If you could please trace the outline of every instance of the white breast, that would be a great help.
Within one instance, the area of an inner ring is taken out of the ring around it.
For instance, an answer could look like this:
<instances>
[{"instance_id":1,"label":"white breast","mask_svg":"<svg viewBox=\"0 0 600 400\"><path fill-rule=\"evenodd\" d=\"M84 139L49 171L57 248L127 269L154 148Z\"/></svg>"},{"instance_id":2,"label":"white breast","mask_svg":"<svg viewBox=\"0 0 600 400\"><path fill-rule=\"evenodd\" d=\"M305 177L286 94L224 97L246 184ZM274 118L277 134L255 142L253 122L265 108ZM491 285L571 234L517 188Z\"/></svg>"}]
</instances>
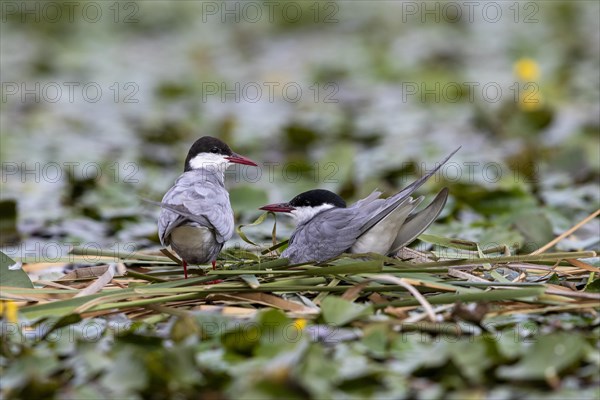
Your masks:
<instances>
[{"instance_id":1,"label":"white breast","mask_svg":"<svg viewBox=\"0 0 600 400\"><path fill-rule=\"evenodd\" d=\"M350 249L350 253L367 253L372 252L382 254L387 254L395 240L404 222L410 213L416 206L410 197L409 200L395 209L389 214L358 239Z\"/></svg>"}]
</instances>

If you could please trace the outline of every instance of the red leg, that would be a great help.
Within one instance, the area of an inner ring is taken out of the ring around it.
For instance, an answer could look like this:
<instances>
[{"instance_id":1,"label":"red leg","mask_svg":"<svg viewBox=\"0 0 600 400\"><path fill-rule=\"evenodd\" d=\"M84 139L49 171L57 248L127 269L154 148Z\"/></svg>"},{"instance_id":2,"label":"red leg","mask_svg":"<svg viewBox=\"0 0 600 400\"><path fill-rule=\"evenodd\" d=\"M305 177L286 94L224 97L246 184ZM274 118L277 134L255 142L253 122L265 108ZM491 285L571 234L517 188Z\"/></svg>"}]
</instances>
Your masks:
<instances>
[{"instance_id":1,"label":"red leg","mask_svg":"<svg viewBox=\"0 0 600 400\"><path fill-rule=\"evenodd\" d=\"M209 285L216 284L223 282L223 280L222 279L218 279L216 280L208 281L201 284L205 285ZM216 268L216 260L215 260L213 261L212 262L212 267L214 271Z\"/></svg>"},{"instance_id":2,"label":"red leg","mask_svg":"<svg viewBox=\"0 0 600 400\"><path fill-rule=\"evenodd\" d=\"M183 261L184 275L185 279L188 279L187 266L187 262Z\"/></svg>"}]
</instances>

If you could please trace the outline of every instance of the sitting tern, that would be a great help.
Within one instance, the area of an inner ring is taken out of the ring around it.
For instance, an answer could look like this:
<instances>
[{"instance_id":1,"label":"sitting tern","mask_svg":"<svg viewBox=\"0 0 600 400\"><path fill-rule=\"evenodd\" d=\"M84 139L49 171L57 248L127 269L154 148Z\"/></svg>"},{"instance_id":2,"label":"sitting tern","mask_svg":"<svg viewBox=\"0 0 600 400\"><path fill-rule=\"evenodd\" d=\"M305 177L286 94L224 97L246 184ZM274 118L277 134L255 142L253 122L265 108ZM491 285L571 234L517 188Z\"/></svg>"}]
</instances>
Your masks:
<instances>
[{"instance_id":1,"label":"sitting tern","mask_svg":"<svg viewBox=\"0 0 600 400\"><path fill-rule=\"evenodd\" d=\"M443 188L429 205L421 211L415 212L416 207L423 201L423 196L413 199L411 195L446 163L460 148L460 146L433 169L398 193L386 199L380 199L381 192L375 191L365 198L348 207L343 199L335 193L326 190L318 189L301 193L288 202L263 206L261 210L286 213L294 218L297 225L290 238L288 246L282 253L282 257L288 258L291 263L323 262L345 253L363 253L372 252L387 255L391 255L410 243L429 227L442 211L448 197L448 188Z\"/></svg>"}]
</instances>

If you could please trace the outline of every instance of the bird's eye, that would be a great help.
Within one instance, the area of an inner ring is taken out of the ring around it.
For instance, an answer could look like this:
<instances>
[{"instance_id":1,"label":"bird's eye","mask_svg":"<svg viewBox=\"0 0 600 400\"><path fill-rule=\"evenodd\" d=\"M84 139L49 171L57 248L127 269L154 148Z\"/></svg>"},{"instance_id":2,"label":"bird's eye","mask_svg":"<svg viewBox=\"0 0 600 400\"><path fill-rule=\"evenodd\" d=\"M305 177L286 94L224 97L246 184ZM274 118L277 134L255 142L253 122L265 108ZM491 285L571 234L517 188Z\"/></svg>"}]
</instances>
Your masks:
<instances>
[{"instance_id":1,"label":"bird's eye","mask_svg":"<svg viewBox=\"0 0 600 400\"><path fill-rule=\"evenodd\" d=\"M215 146L216 147L211 148L210 151L212 153L219 153L220 151L220 149L219 148Z\"/></svg>"}]
</instances>

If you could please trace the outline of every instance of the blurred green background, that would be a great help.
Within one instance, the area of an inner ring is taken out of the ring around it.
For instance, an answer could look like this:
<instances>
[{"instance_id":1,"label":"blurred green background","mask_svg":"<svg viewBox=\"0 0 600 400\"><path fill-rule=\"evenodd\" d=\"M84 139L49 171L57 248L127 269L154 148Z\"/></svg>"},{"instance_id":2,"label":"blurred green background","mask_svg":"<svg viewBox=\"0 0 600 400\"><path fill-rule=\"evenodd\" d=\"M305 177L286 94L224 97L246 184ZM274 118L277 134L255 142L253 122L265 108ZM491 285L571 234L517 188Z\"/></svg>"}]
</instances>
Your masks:
<instances>
[{"instance_id":1,"label":"blurred green background","mask_svg":"<svg viewBox=\"0 0 600 400\"><path fill-rule=\"evenodd\" d=\"M334 190L351 202L378 188L391 195L458 146L463 148L422 192L430 193L444 185L451 186L450 203L430 232L488 243L503 243L522 251L543 244L598 208L600 201L599 171L600 81L600 4L596 1L459 2L343 1L307 2L95 1L61 2L7 1L2 3L0 42L2 94L1 142L2 176L2 229L4 246L24 240L8 252L21 257L28 241L94 242L104 247L127 241L139 247L157 247L155 220L158 210L141 204L140 197L159 199L181 172L188 148L199 136L212 135L224 139L236 151L257 161L261 169L237 168L227 174L238 224L258 217L257 206L287 199L304 190L317 187ZM560 244L563 249L597 248L599 233L597 220ZM250 232L258 239L267 240L270 228L263 226Z\"/></svg>"}]
</instances>

